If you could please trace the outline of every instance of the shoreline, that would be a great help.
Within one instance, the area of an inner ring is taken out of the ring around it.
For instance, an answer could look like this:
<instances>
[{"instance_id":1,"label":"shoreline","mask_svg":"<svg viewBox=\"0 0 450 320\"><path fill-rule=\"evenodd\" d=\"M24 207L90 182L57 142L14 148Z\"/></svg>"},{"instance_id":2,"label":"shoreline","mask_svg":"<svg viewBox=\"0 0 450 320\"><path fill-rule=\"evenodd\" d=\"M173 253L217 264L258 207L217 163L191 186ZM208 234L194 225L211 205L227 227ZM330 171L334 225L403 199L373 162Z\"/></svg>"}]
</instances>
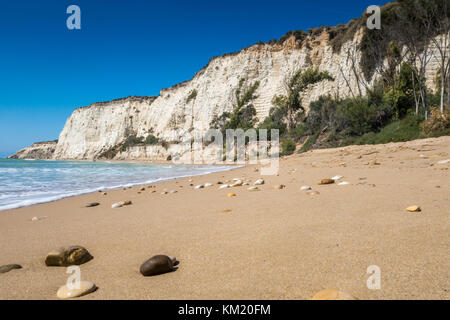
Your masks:
<instances>
[{"instance_id":1,"label":"shoreline","mask_svg":"<svg viewBox=\"0 0 450 320\"><path fill-rule=\"evenodd\" d=\"M94 282L100 289L79 299L308 299L322 289L338 289L360 299L448 299L448 258L450 163L437 163L450 157L450 136L409 142L315 150L302 154L281 158L279 175L261 176L254 165L203 175L160 182L142 191L137 187L109 190L106 195L96 192L2 212L14 214L0 214L0 241L5 244L1 249L0 265L18 263L24 268L0 275L0 299L56 299L56 290L67 281L66 268L45 267L44 260L48 252L65 245L81 245L90 251L94 259L80 266L82 279ZM156 254L175 256L180 263L177 271L153 277L143 277L139 272L140 264ZM253 182L262 178L265 182L258 192L248 192L247 186L219 189L218 181L225 183L237 177ZM367 267L378 265L381 271L381 290L367 289ZM317 180L341 175L350 185L317 185ZM133 201L131 205L112 210L111 204L125 200ZM418 204L423 210L418 213L406 212L405 207ZM309 194L299 189L307 184L319 194ZM194 189L195 184L214 183L212 187ZM98 207L84 208L89 202L100 202ZM273 187L281 184L287 186L279 191ZM46 217L33 222L32 217ZM226 197L231 191L236 197Z\"/></svg>"},{"instance_id":2,"label":"shoreline","mask_svg":"<svg viewBox=\"0 0 450 320\"><path fill-rule=\"evenodd\" d=\"M124 189L122 188L141 187L147 185L174 180L194 177L213 174L213 173L234 170L243 166L229 165L204 165L200 164L190 165L180 165L174 164L170 162L164 163L158 163L142 161L137 161L117 160L114 162L123 163L127 163L151 165L151 164L158 165L186 166L205 167L222 167L227 168L219 171L208 172L204 172L197 174L187 175L175 177L163 178L159 178L155 180L142 183L141 182L133 183L133 182L118 186L107 187L94 189L87 191L83 191L71 193L64 195L56 196L57 198L50 200L44 199L40 200L36 199L37 202L31 204L25 205L21 205L9 208L4 209L0 207L0 213L9 210L13 210L32 206L42 204L49 203L65 199L89 194L98 192L115 190ZM40 160L42 161L84 161L84 160ZM32 161L39 160L41 159L11 159L14 160L19 160ZM109 163L111 161L100 161L105 163ZM93 161L85 160L86 162L97 162ZM6 204L5 207L9 207Z\"/></svg>"}]
</instances>

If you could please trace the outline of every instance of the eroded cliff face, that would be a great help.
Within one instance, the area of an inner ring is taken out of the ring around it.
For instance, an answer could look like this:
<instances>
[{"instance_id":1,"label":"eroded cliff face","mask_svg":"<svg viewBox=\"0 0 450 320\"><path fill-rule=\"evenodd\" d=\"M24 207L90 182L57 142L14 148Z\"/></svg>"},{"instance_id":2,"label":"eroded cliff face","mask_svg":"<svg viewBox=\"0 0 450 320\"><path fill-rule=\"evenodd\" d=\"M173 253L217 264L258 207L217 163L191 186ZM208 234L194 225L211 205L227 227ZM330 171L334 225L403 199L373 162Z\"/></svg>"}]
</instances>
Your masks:
<instances>
[{"instance_id":1,"label":"eroded cliff face","mask_svg":"<svg viewBox=\"0 0 450 320\"><path fill-rule=\"evenodd\" d=\"M304 41L298 42L293 35L281 44L258 44L236 53L212 59L209 64L190 80L168 89L162 89L158 97L130 97L102 103L95 103L90 106L76 109L67 121L60 135L53 157L57 159L93 159L100 158L164 160L177 149L176 144L190 133L196 132L201 135L208 129L213 118L227 111L232 111L235 100L235 92L242 78L249 84L259 81L260 85L255 93L257 97L253 102L257 112L257 117L261 121L268 115L274 95L286 93L286 83L297 70L316 67L321 71L327 71L334 77L334 81L326 80L312 86L304 93L303 104L306 108L313 101L326 94L342 97L354 96L366 93L366 86L371 86L377 77L376 75L368 82L364 84L357 79L362 73L360 69L360 54L356 49L362 35L361 29L352 39L344 43L338 52L333 52L326 30L312 39L310 35ZM121 146L128 137L133 136L146 138L149 133L167 142L168 146ZM429 69L429 74L434 74L438 71Z\"/></svg>"},{"instance_id":2,"label":"eroded cliff face","mask_svg":"<svg viewBox=\"0 0 450 320\"><path fill-rule=\"evenodd\" d=\"M45 142L37 142L30 146L20 150L15 154L7 158L14 159L53 159L55 148L56 150L57 141L47 141Z\"/></svg>"},{"instance_id":3,"label":"eroded cliff face","mask_svg":"<svg viewBox=\"0 0 450 320\"><path fill-rule=\"evenodd\" d=\"M357 93L358 86L345 51L356 46L361 34L356 34L354 39L344 44L340 53L334 53L328 42L328 34L324 32L312 41L304 41L300 45L293 36L280 45L260 44L244 49L240 52L215 58L191 80L168 89L163 89L158 97L144 98L132 97L76 109L67 121L61 135L53 158L60 159L92 159L104 156L106 152L110 157L126 158L166 159L171 148L163 148L159 146L131 147L119 152L107 153L111 149L123 142L128 136L146 137L151 133L164 141L175 142L182 140L187 131L197 130L202 133L209 129L213 117L232 110L235 102L235 92L242 78L249 84L260 81L259 87L255 93L257 97L253 102L257 112L258 119L262 121L269 113L273 97L278 94L284 94L286 81L299 69L315 66L332 74L336 81L324 81L311 87L303 96L304 105L324 94L338 95L344 97Z\"/></svg>"}]
</instances>

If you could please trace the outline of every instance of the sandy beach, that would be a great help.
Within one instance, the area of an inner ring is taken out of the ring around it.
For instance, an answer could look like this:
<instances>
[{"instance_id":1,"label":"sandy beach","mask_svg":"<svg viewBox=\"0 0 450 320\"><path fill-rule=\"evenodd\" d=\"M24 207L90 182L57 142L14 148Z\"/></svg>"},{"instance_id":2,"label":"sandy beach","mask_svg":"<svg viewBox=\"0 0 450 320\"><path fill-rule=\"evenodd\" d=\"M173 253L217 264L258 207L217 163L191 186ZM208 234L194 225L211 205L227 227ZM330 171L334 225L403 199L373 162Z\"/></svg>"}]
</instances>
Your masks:
<instances>
[{"instance_id":1,"label":"sandy beach","mask_svg":"<svg viewBox=\"0 0 450 320\"><path fill-rule=\"evenodd\" d=\"M17 263L24 268L0 274L0 299L56 299L56 291L67 281L66 267L45 267L44 260L48 252L65 245L82 245L95 257L81 266L81 279L94 282L100 288L95 292L77 299L308 299L321 289L336 288L360 299L449 299L450 205L450 162L438 163L450 158L450 136L399 143L317 150L280 159L279 176L261 176L257 165L201 176L158 183L139 192L142 186L79 196L39 205L0 212L0 265ZM176 257L180 262L176 271L153 277L143 277L139 272L140 264L157 253ZM218 181L225 182L234 178L253 181L263 178L265 183L258 192L248 192L248 186L219 189ZM381 290L368 290L366 269L372 265L380 266L381 273ZM336 182L348 181L349 185L318 185L317 181L338 175L344 176ZM124 200L132 200L132 205L112 209L111 204ZM305 185L320 193L310 195L299 189ZM408 212L404 208L419 204L422 212ZM214 186L198 189L193 187L210 181ZM91 208L84 207L88 202L100 202L99 206ZM280 191L273 188L280 184L287 186ZM32 217L46 217L38 221L32 221ZM226 197L232 191L236 197Z\"/></svg>"}]
</instances>

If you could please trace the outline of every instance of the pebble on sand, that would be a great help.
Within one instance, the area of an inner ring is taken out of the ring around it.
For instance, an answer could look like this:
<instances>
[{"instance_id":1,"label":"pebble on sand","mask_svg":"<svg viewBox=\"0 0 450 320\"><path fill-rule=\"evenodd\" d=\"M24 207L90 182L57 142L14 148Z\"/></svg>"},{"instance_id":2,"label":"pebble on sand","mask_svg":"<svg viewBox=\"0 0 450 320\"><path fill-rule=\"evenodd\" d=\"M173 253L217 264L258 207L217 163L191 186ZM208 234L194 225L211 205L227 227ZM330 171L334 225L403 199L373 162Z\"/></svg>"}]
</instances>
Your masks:
<instances>
[{"instance_id":1,"label":"pebble on sand","mask_svg":"<svg viewBox=\"0 0 450 320\"><path fill-rule=\"evenodd\" d=\"M412 206L408 207L407 206L406 211L413 212L421 212L421 210L420 206L416 205Z\"/></svg>"},{"instance_id":2,"label":"pebble on sand","mask_svg":"<svg viewBox=\"0 0 450 320\"><path fill-rule=\"evenodd\" d=\"M93 257L84 247L78 246L65 246L51 252L46 256L45 263L48 266L63 266L65 267L73 265L80 265L85 263L93 259Z\"/></svg>"},{"instance_id":3,"label":"pebble on sand","mask_svg":"<svg viewBox=\"0 0 450 320\"><path fill-rule=\"evenodd\" d=\"M244 182L241 180L235 180L235 182L230 186L235 187L242 186Z\"/></svg>"},{"instance_id":4,"label":"pebble on sand","mask_svg":"<svg viewBox=\"0 0 450 320\"><path fill-rule=\"evenodd\" d=\"M63 286L58 289L56 296L61 299L66 299L78 297L88 294L95 291L97 288L94 283L93 283L89 281L80 281L78 286L75 284L73 284L74 288L70 288L66 285Z\"/></svg>"},{"instance_id":5,"label":"pebble on sand","mask_svg":"<svg viewBox=\"0 0 450 320\"><path fill-rule=\"evenodd\" d=\"M260 191L258 187L256 186L252 186L250 187L246 190L251 191L253 192L254 191Z\"/></svg>"},{"instance_id":6,"label":"pebble on sand","mask_svg":"<svg viewBox=\"0 0 450 320\"><path fill-rule=\"evenodd\" d=\"M338 183L338 185L349 185L350 183L346 181L345 181Z\"/></svg>"},{"instance_id":7,"label":"pebble on sand","mask_svg":"<svg viewBox=\"0 0 450 320\"><path fill-rule=\"evenodd\" d=\"M332 184L336 181L332 179L323 179L319 181L318 184L321 185Z\"/></svg>"},{"instance_id":8,"label":"pebble on sand","mask_svg":"<svg viewBox=\"0 0 450 320\"><path fill-rule=\"evenodd\" d=\"M259 179L255 181L254 184L255 185L262 185L266 182L262 179Z\"/></svg>"},{"instance_id":9,"label":"pebble on sand","mask_svg":"<svg viewBox=\"0 0 450 320\"><path fill-rule=\"evenodd\" d=\"M84 207L94 207L100 205L100 203L96 202L91 202L93 203L89 203Z\"/></svg>"},{"instance_id":10,"label":"pebble on sand","mask_svg":"<svg viewBox=\"0 0 450 320\"><path fill-rule=\"evenodd\" d=\"M309 195L318 195L321 193L317 191L307 191L306 194Z\"/></svg>"},{"instance_id":11,"label":"pebble on sand","mask_svg":"<svg viewBox=\"0 0 450 320\"><path fill-rule=\"evenodd\" d=\"M145 187L142 187L138 190L141 191L145 191Z\"/></svg>"},{"instance_id":12,"label":"pebble on sand","mask_svg":"<svg viewBox=\"0 0 450 320\"><path fill-rule=\"evenodd\" d=\"M301 189L302 191L306 191L311 190L311 187L309 186L302 186Z\"/></svg>"},{"instance_id":13,"label":"pebble on sand","mask_svg":"<svg viewBox=\"0 0 450 320\"><path fill-rule=\"evenodd\" d=\"M233 197L237 195L234 193L229 193L228 192L227 197Z\"/></svg>"},{"instance_id":14,"label":"pebble on sand","mask_svg":"<svg viewBox=\"0 0 450 320\"><path fill-rule=\"evenodd\" d=\"M229 213L233 211L230 209L224 209L226 210L222 210L221 213Z\"/></svg>"},{"instance_id":15,"label":"pebble on sand","mask_svg":"<svg viewBox=\"0 0 450 320\"><path fill-rule=\"evenodd\" d=\"M343 178L343 176L337 175L333 177L330 179L337 181L335 180L339 180Z\"/></svg>"},{"instance_id":16,"label":"pebble on sand","mask_svg":"<svg viewBox=\"0 0 450 320\"><path fill-rule=\"evenodd\" d=\"M123 206L130 205L132 204L132 201L128 200L124 200L126 201L122 201L118 202Z\"/></svg>"},{"instance_id":17,"label":"pebble on sand","mask_svg":"<svg viewBox=\"0 0 450 320\"><path fill-rule=\"evenodd\" d=\"M30 220L33 221L39 221L44 219L48 217L47 216L43 216L39 217L35 216L37 217L34 217Z\"/></svg>"},{"instance_id":18,"label":"pebble on sand","mask_svg":"<svg viewBox=\"0 0 450 320\"><path fill-rule=\"evenodd\" d=\"M17 269L21 269L22 267L21 265L15 264L10 264L6 265L0 266L0 273L6 273L12 270Z\"/></svg>"},{"instance_id":19,"label":"pebble on sand","mask_svg":"<svg viewBox=\"0 0 450 320\"><path fill-rule=\"evenodd\" d=\"M122 207L122 204L118 203L113 203L115 204L112 204L111 208L118 208Z\"/></svg>"},{"instance_id":20,"label":"pebble on sand","mask_svg":"<svg viewBox=\"0 0 450 320\"><path fill-rule=\"evenodd\" d=\"M228 184L224 184L220 186L219 189L223 189L228 188L231 186Z\"/></svg>"},{"instance_id":21,"label":"pebble on sand","mask_svg":"<svg viewBox=\"0 0 450 320\"><path fill-rule=\"evenodd\" d=\"M279 190L284 189L286 186L282 184L280 185L276 185L275 184L274 189Z\"/></svg>"},{"instance_id":22,"label":"pebble on sand","mask_svg":"<svg viewBox=\"0 0 450 320\"><path fill-rule=\"evenodd\" d=\"M213 185L212 183L206 183L205 182L204 187L209 187Z\"/></svg>"},{"instance_id":23,"label":"pebble on sand","mask_svg":"<svg viewBox=\"0 0 450 320\"><path fill-rule=\"evenodd\" d=\"M141 274L145 276L150 276L157 275L173 271L173 268L177 261L175 257L171 258L165 255L156 255L151 258L145 262L141 265L140 270Z\"/></svg>"},{"instance_id":24,"label":"pebble on sand","mask_svg":"<svg viewBox=\"0 0 450 320\"><path fill-rule=\"evenodd\" d=\"M177 193L179 191L175 190L171 190L170 193Z\"/></svg>"},{"instance_id":25,"label":"pebble on sand","mask_svg":"<svg viewBox=\"0 0 450 320\"><path fill-rule=\"evenodd\" d=\"M325 289L315 294L311 299L312 300L358 300L349 294L335 289L334 289Z\"/></svg>"},{"instance_id":26,"label":"pebble on sand","mask_svg":"<svg viewBox=\"0 0 450 320\"><path fill-rule=\"evenodd\" d=\"M450 162L450 159L445 159L447 160L441 160L436 163L440 164L445 164Z\"/></svg>"},{"instance_id":27,"label":"pebble on sand","mask_svg":"<svg viewBox=\"0 0 450 320\"><path fill-rule=\"evenodd\" d=\"M200 189L204 188L204 185L199 185L195 186L195 189Z\"/></svg>"}]
</instances>

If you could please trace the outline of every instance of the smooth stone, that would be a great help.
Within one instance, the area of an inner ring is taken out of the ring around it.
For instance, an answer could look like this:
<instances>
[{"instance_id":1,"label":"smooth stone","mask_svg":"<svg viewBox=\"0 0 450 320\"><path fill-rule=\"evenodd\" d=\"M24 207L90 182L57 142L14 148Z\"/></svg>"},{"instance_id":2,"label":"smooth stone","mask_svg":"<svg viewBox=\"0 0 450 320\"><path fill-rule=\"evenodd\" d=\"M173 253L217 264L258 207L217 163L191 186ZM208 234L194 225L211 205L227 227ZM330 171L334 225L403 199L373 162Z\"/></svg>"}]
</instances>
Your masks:
<instances>
[{"instance_id":1,"label":"smooth stone","mask_svg":"<svg viewBox=\"0 0 450 320\"><path fill-rule=\"evenodd\" d=\"M164 195L168 193L167 191L163 191L163 192L160 193Z\"/></svg>"},{"instance_id":2,"label":"smooth stone","mask_svg":"<svg viewBox=\"0 0 450 320\"><path fill-rule=\"evenodd\" d=\"M247 190L250 191L260 191L258 187L254 186L249 187Z\"/></svg>"},{"instance_id":3,"label":"smooth stone","mask_svg":"<svg viewBox=\"0 0 450 320\"><path fill-rule=\"evenodd\" d=\"M50 252L47 256L44 263L48 266L63 266L65 267L73 265L80 265L85 263L93 259L91 255L84 247L78 246L65 246L67 247L62 247L54 251Z\"/></svg>"},{"instance_id":4,"label":"smooth stone","mask_svg":"<svg viewBox=\"0 0 450 320\"><path fill-rule=\"evenodd\" d=\"M94 292L97 288L94 283L93 283L89 281L80 281L79 286L79 288L74 288L70 289L67 285L65 285L59 288L56 294L58 298L62 299L66 299L78 297Z\"/></svg>"},{"instance_id":5,"label":"smooth stone","mask_svg":"<svg viewBox=\"0 0 450 320\"><path fill-rule=\"evenodd\" d=\"M124 201L120 201L119 203L123 206L130 205L132 204L132 201L128 200Z\"/></svg>"},{"instance_id":6,"label":"smooth stone","mask_svg":"<svg viewBox=\"0 0 450 320\"><path fill-rule=\"evenodd\" d=\"M150 194L151 193L156 193L156 190L151 190Z\"/></svg>"},{"instance_id":7,"label":"smooth stone","mask_svg":"<svg viewBox=\"0 0 450 320\"><path fill-rule=\"evenodd\" d=\"M421 210L420 206L416 205L412 206L408 207L407 206L406 211L413 212L420 212Z\"/></svg>"},{"instance_id":8,"label":"smooth stone","mask_svg":"<svg viewBox=\"0 0 450 320\"><path fill-rule=\"evenodd\" d=\"M274 189L279 190L286 188L285 187L285 185L276 185L275 184Z\"/></svg>"},{"instance_id":9,"label":"smooth stone","mask_svg":"<svg viewBox=\"0 0 450 320\"><path fill-rule=\"evenodd\" d=\"M338 183L338 185L349 185L350 183L346 181L345 181Z\"/></svg>"},{"instance_id":10,"label":"smooth stone","mask_svg":"<svg viewBox=\"0 0 450 320\"><path fill-rule=\"evenodd\" d=\"M122 207L122 204L120 203L115 203L113 204L112 204L111 208L118 208Z\"/></svg>"},{"instance_id":11,"label":"smooth stone","mask_svg":"<svg viewBox=\"0 0 450 320\"><path fill-rule=\"evenodd\" d=\"M179 191L175 190L171 190L170 193L177 193Z\"/></svg>"},{"instance_id":12,"label":"smooth stone","mask_svg":"<svg viewBox=\"0 0 450 320\"><path fill-rule=\"evenodd\" d=\"M88 207L94 207L100 205L100 203L96 202L92 202L94 203L89 203L85 206Z\"/></svg>"},{"instance_id":13,"label":"smooth stone","mask_svg":"<svg viewBox=\"0 0 450 320\"><path fill-rule=\"evenodd\" d=\"M229 188L231 186L228 184L224 184L220 186L219 189Z\"/></svg>"},{"instance_id":14,"label":"smooth stone","mask_svg":"<svg viewBox=\"0 0 450 320\"><path fill-rule=\"evenodd\" d=\"M333 180L339 180L343 178L343 176L337 175L331 178Z\"/></svg>"},{"instance_id":15,"label":"smooth stone","mask_svg":"<svg viewBox=\"0 0 450 320\"><path fill-rule=\"evenodd\" d=\"M222 181L218 181L216 184L220 185L224 183Z\"/></svg>"},{"instance_id":16,"label":"smooth stone","mask_svg":"<svg viewBox=\"0 0 450 320\"><path fill-rule=\"evenodd\" d=\"M246 186L251 185L247 182L245 182L241 185Z\"/></svg>"},{"instance_id":17,"label":"smooth stone","mask_svg":"<svg viewBox=\"0 0 450 320\"><path fill-rule=\"evenodd\" d=\"M236 187L241 186L243 185L243 181L241 180L236 180L232 185L232 187Z\"/></svg>"},{"instance_id":18,"label":"smooth stone","mask_svg":"<svg viewBox=\"0 0 450 320\"><path fill-rule=\"evenodd\" d=\"M224 209L226 210L222 210L221 213L229 213L233 211L230 209Z\"/></svg>"},{"instance_id":19,"label":"smooth stone","mask_svg":"<svg viewBox=\"0 0 450 320\"><path fill-rule=\"evenodd\" d=\"M173 268L177 258L170 258L165 255L156 255L151 258L145 262L141 265L140 270L141 274L145 276L150 276L157 275L173 271Z\"/></svg>"},{"instance_id":20,"label":"smooth stone","mask_svg":"<svg viewBox=\"0 0 450 320\"><path fill-rule=\"evenodd\" d=\"M309 186L302 186L301 189L302 191L306 191L311 190L311 187Z\"/></svg>"},{"instance_id":21,"label":"smooth stone","mask_svg":"<svg viewBox=\"0 0 450 320\"><path fill-rule=\"evenodd\" d=\"M212 183L205 183L204 185L205 187L209 187L213 185Z\"/></svg>"},{"instance_id":22,"label":"smooth stone","mask_svg":"<svg viewBox=\"0 0 450 320\"><path fill-rule=\"evenodd\" d=\"M317 191L307 191L306 194L309 195L318 195L321 193Z\"/></svg>"},{"instance_id":23,"label":"smooth stone","mask_svg":"<svg viewBox=\"0 0 450 320\"><path fill-rule=\"evenodd\" d=\"M338 290L332 289L325 289L315 294L311 299L312 300L357 300L357 299L350 295L344 292Z\"/></svg>"},{"instance_id":24,"label":"smooth stone","mask_svg":"<svg viewBox=\"0 0 450 320\"><path fill-rule=\"evenodd\" d=\"M22 267L21 265L15 264L10 264L6 265L0 266L0 273L6 273L14 269L21 269Z\"/></svg>"},{"instance_id":25,"label":"smooth stone","mask_svg":"<svg viewBox=\"0 0 450 320\"><path fill-rule=\"evenodd\" d=\"M379 165L382 164L377 161L377 160L373 160L368 163L371 165Z\"/></svg>"},{"instance_id":26,"label":"smooth stone","mask_svg":"<svg viewBox=\"0 0 450 320\"><path fill-rule=\"evenodd\" d=\"M262 185L266 182L262 179L259 179L255 181L254 184L255 185Z\"/></svg>"},{"instance_id":27,"label":"smooth stone","mask_svg":"<svg viewBox=\"0 0 450 320\"><path fill-rule=\"evenodd\" d=\"M107 195L106 191L105 193L104 191L103 195Z\"/></svg>"},{"instance_id":28,"label":"smooth stone","mask_svg":"<svg viewBox=\"0 0 450 320\"><path fill-rule=\"evenodd\" d=\"M142 189L141 187L139 191L145 191L146 190L145 187L142 187Z\"/></svg>"},{"instance_id":29,"label":"smooth stone","mask_svg":"<svg viewBox=\"0 0 450 320\"><path fill-rule=\"evenodd\" d=\"M237 195L234 193L229 193L228 192L227 197L233 197Z\"/></svg>"},{"instance_id":30,"label":"smooth stone","mask_svg":"<svg viewBox=\"0 0 450 320\"><path fill-rule=\"evenodd\" d=\"M195 189L200 189L204 188L204 185L199 185L195 186Z\"/></svg>"},{"instance_id":31,"label":"smooth stone","mask_svg":"<svg viewBox=\"0 0 450 320\"><path fill-rule=\"evenodd\" d=\"M438 164L445 164L450 162L450 159L445 159L447 160L441 160L436 163Z\"/></svg>"},{"instance_id":32,"label":"smooth stone","mask_svg":"<svg viewBox=\"0 0 450 320\"><path fill-rule=\"evenodd\" d=\"M39 221L44 219L48 217L47 216L44 216L40 217L34 217L30 220L33 221Z\"/></svg>"},{"instance_id":33,"label":"smooth stone","mask_svg":"<svg viewBox=\"0 0 450 320\"><path fill-rule=\"evenodd\" d=\"M321 185L332 184L336 181L332 179L323 179L319 181L318 184Z\"/></svg>"}]
</instances>

